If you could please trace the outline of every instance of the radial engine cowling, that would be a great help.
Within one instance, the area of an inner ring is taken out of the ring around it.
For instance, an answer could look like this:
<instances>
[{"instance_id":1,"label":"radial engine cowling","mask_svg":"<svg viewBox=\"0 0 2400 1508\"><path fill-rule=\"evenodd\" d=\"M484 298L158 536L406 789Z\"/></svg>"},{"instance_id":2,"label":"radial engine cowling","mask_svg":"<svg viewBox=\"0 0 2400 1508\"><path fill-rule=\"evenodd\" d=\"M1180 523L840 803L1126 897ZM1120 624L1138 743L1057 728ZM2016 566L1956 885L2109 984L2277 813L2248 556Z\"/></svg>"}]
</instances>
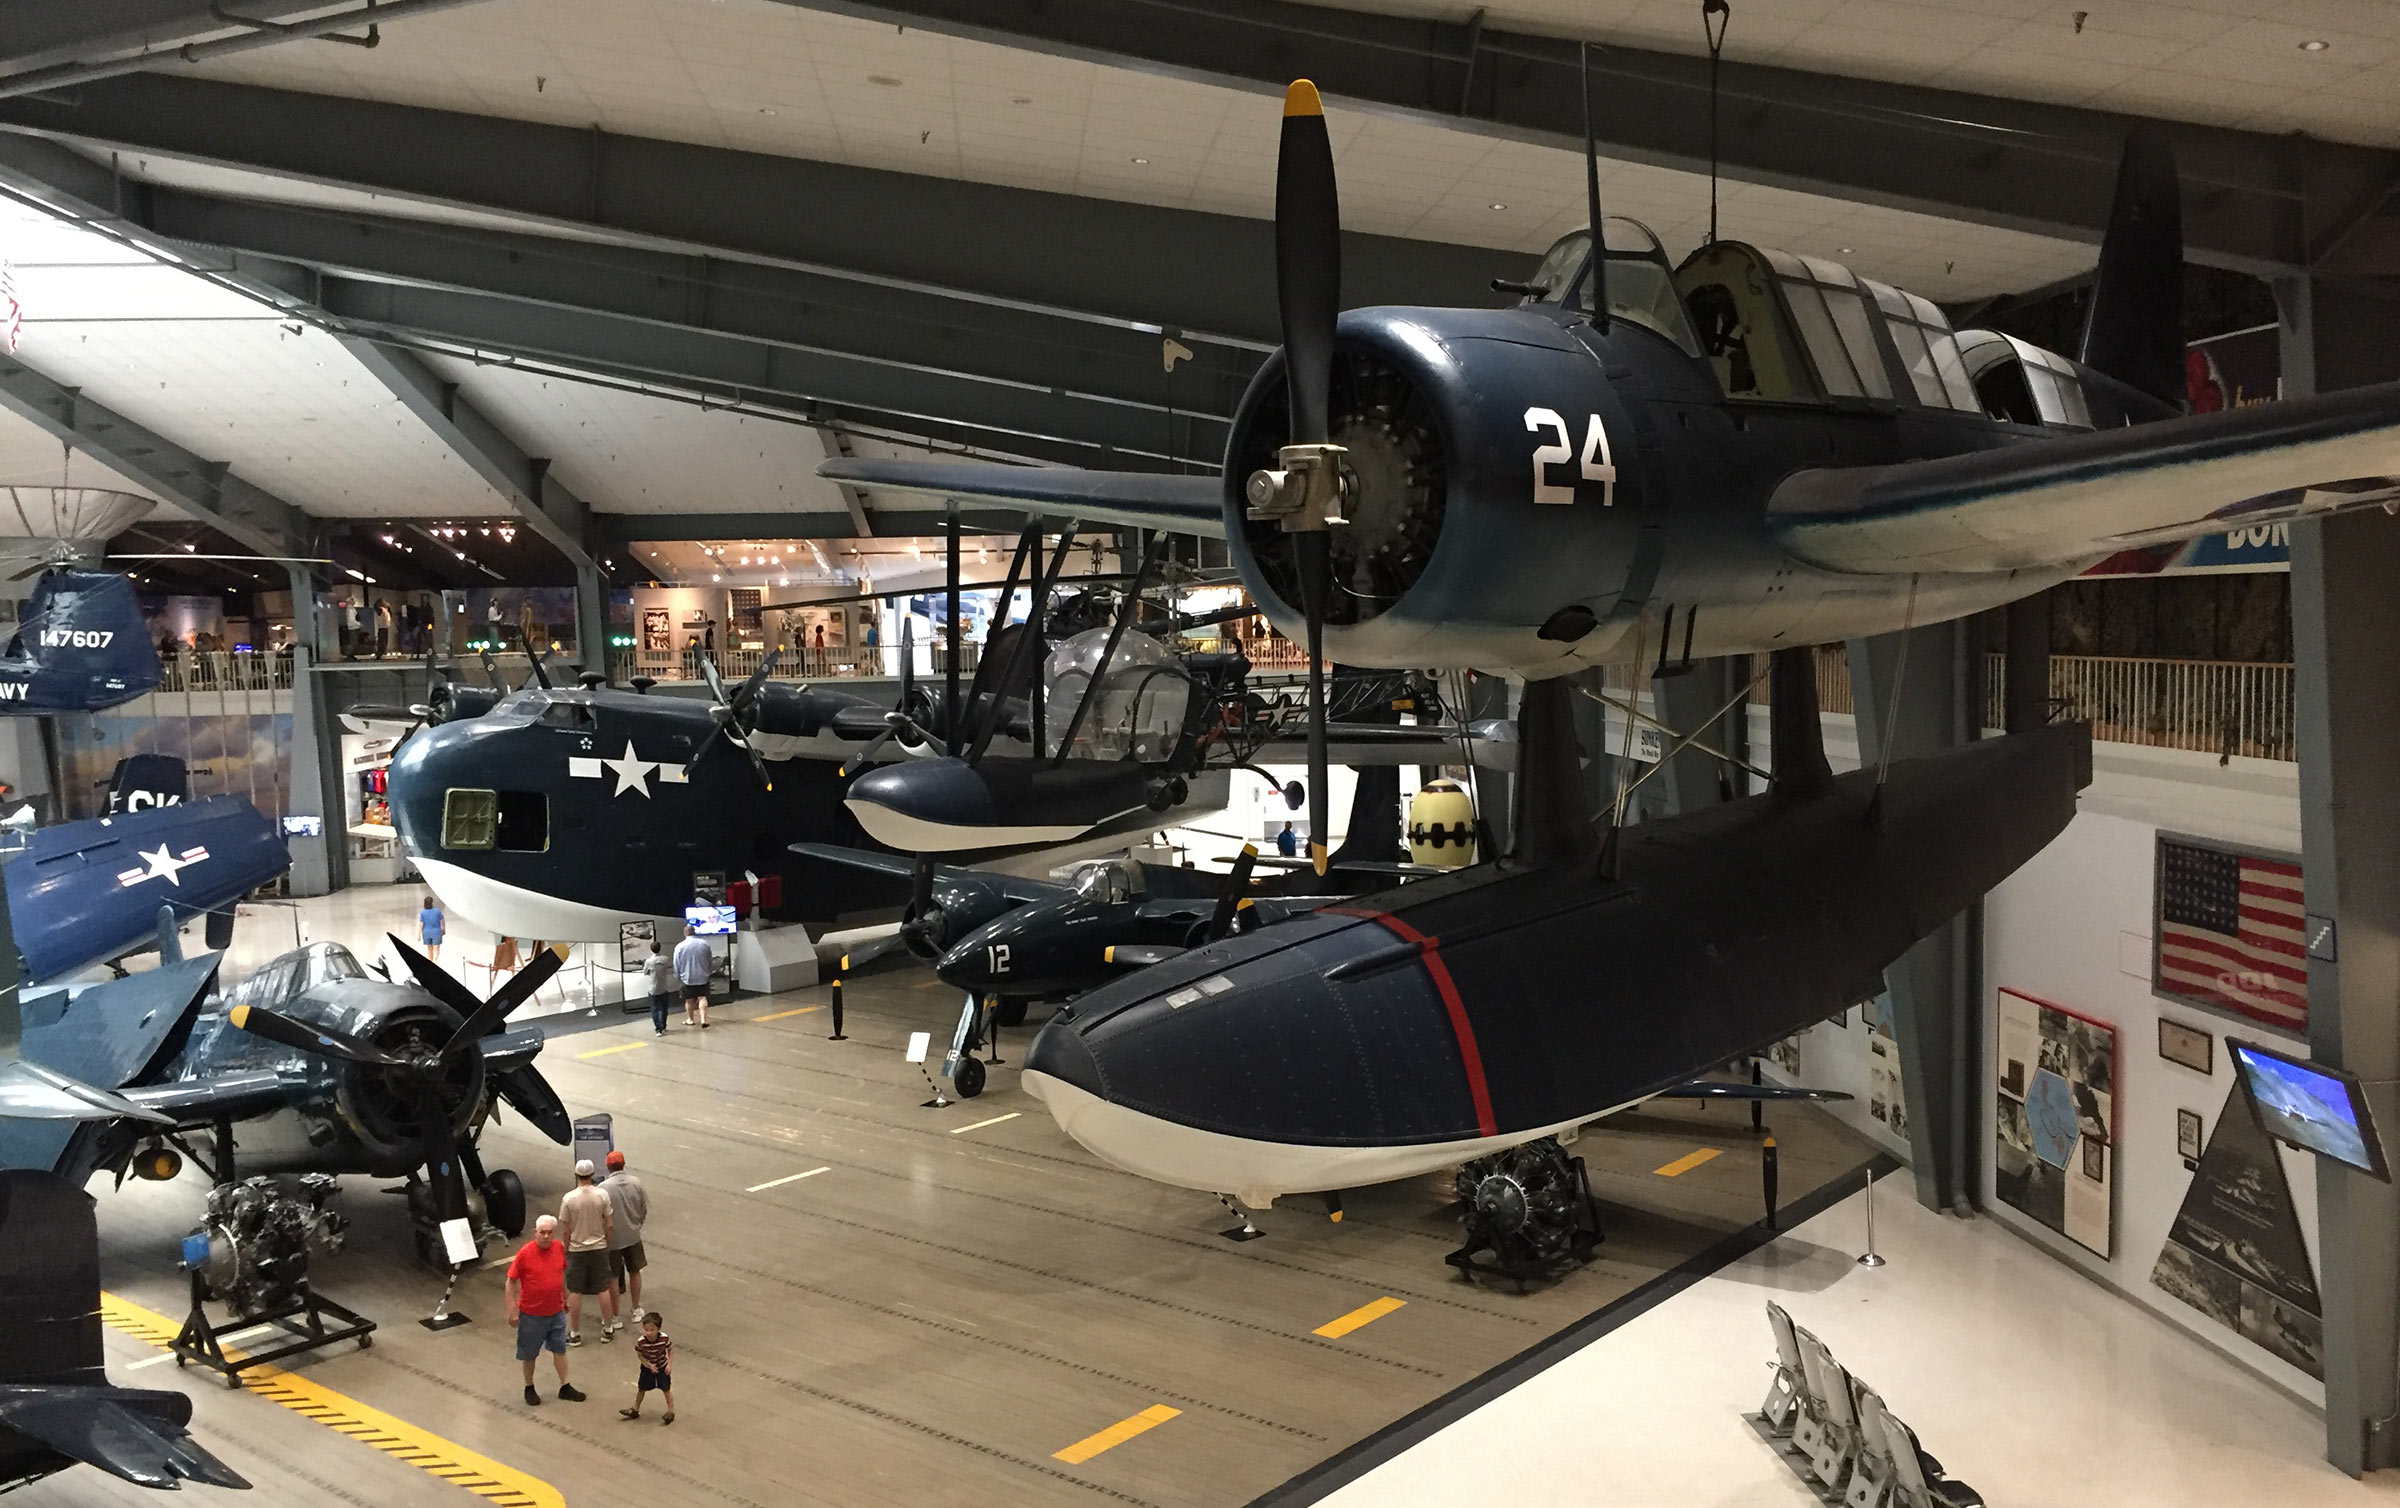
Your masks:
<instances>
[{"instance_id":1,"label":"radial engine cowling","mask_svg":"<svg viewBox=\"0 0 2400 1508\"><path fill-rule=\"evenodd\" d=\"M340 1064L335 1097L339 1112L360 1139L370 1177L393 1177L407 1173L424 1162L423 1121L413 1082L405 1075L380 1066ZM397 987L393 990L407 1001L354 1031L391 1054L406 1056L437 1051L461 1022L454 1012ZM442 1099L450 1117L453 1134L463 1139L485 1092L485 1066L481 1052L467 1052L451 1060L443 1069ZM353 1022L335 1022L345 1030L352 1030Z\"/></svg>"},{"instance_id":2,"label":"radial engine cowling","mask_svg":"<svg viewBox=\"0 0 2400 1508\"><path fill-rule=\"evenodd\" d=\"M1559 670L1564 662L1593 659L1617 631L1593 634L1623 592L1635 557L1641 499L1631 419L1578 335L1540 312L1393 308L1354 309L1339 319L1330 393L1330 441L1345 448L1347 522L1330 530L1333 587L1327 607L1326 651L1337 662L1365 666ZM1238 411L1225 475L1228 538L1236 563L1281 633L1302 638L1294 551L1278 523L1249 521L1244 488L1253 472L1273 467L1289 432L1285 371L1280 351L1260 369Z\"/></svg>"},{"instance_id":3,"label":"radial engine cowling","mask_svg":"<svg viewBox=\"0 0 2400 1508\"><path fill-rule=\"evenodd\" d=\"M932 889L933 905L921 913L912 902L904 914L899 933L904 945L915 956L929 962L939 959L954 942L971 934L1010 909L1010 903L999 887L986 880L955 874L937 873Z\"/></svg>"}]
</instances>

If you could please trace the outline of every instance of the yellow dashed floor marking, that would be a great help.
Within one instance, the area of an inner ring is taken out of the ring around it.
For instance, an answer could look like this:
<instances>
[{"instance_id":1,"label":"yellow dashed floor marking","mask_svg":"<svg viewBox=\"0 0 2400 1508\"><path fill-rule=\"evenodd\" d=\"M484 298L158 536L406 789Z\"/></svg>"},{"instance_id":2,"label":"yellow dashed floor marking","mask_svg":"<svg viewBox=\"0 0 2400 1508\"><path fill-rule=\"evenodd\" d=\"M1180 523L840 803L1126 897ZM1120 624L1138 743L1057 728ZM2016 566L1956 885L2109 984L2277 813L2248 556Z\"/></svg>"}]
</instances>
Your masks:
<instances>
[{"instance_id":1,"label":"yellow dashed floor marking","mask_svg":"<svg viewBox=\"0 0 2400 1508\"><path fill-rule=\"evenodd\" d=\"M1377 1299L1319 1327L1313 1333L1317 1336L1330 1339L1340 1338L1404 1306L1406 1301L1386 1296Z\"/></svg>"},{"instance_id":2,"label":"yellow dashed floor marking","mask_svg":"<svg viewBox=\"0 0 2400 1508\"><path fill-rule=\"evenodd\" d=\"M565 1497L551 1485L293 1373L262 1364L241 1373L245 1390L380 1450L407 1464L506 1508L565 1508ZM181 1329L181 1323L109 1293L102 1294L101 1319L112 1328L155 1346L167 1347Z\"/></svg>"},{"instance_id":3,"label":"yellow dashed floor marking","mask_svg":"<svg viewBox=\"0 0 2400 1508\"><path fill-rule=\"evenodd\" d=\"M1721 1148L1701 1148L1654 1170L1657 1176L1672 1177L1679 1176L1721 1155Z\"/></svg>"},{"instance_id":4,"label":"yellow dashed floor marking","mask_svg":"<svg viewBox=\"0 0 2400 1508\"><path fill-rule=\"evenodd\" d=\"M1133 1416L1108 1427L1054 1453L1054 1459L1073 1465L1082 1463L1178 1416L1181 1411L1170 1406L1155 1405Z\"/></svg>"},{"instance_id":5,"label":"yellow dashed floor marking","mask_svg":"<svg viewBox=\"0 0 2400 1508\"><path fill-rule=\"evenodd\" d=\"M637 1041L595 1049L576 1054L579 1059L590 1059L598 1057L646 1047L648 1043Z\"/></svg>"},{"instance_id":6,"label":"yellow dashed floor marking","mask_svg":"<svg viewBox=\"0 0 2400 1508\"><path fill-rule=\"evenodd\" d=\"M820 1006L810 1005L794 1009L786 1010L757 1017L752 1020L761 1023L775 1021L819 1010Z\"/></svg>"}]
</instances>

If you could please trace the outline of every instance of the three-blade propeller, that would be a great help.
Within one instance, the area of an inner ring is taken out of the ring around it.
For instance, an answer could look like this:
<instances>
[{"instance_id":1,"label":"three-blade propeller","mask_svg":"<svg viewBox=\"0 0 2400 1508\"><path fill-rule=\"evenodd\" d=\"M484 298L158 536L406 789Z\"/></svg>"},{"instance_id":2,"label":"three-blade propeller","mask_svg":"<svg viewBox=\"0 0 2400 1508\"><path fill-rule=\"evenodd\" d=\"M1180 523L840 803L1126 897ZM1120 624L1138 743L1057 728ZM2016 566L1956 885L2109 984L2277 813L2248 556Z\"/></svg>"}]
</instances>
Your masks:
<instances>
[{"instance_id":1,"label":"three-blade propeller","mask_svg":"<svg viewBox=\"0 0 2400 1508\"><path fill-rule=\"evenodd\" d=\"M781 649L767 652L759 665L736 687L729 691L710 655L700 654L698 662L711 691L710 711L717 727L700 745L686 765L687 780L716 742L718 733L744 751L764 788L771 793L773 785L764 760L752 741L756 728L754 712L760 690L781 658Z\"/></svg>"},{"instance_id":2,"label":"three-blade propeller","mask_svg":"<svg viewBox=\"0 0 2400 1508\"><path fill-rule=\"evenodd\" d=\"M1215 941L1231 934L1249 885L1250 878L1259 858L1259 851L1255 844L1246 844L1229 871L1204 935L1204 941Z\"/></svg>"},{"instance_id":3,"label":"three-blade propeller","mask_svg":"<svg viewBox=\"0 0 2400 1508\"><path fill-rule=\"evenodd\" d=\"M439 1221L467 1215L467 1184L445 1095L454 1063L480 1050L481 1039L499 1029L511 1012L533 996L562 966L562 950L545 948L487 999L479 1000L463 984L413 948L393 937L392 943L419 986L458 1015L461 1022L439 1046L396 1053L340 1030L311 1025L281 1012L258 1006L235 1006L229 1017L237 1028L303 1052L383 1070L394 1090L413 1100L422 1139L421 1150Z\"/></svg>"},{"instance_id":4,"label":"three-blade propeller","mask_svg":"<svg viewBox=\"0 0 2400 1508\"><path fill-rule=\"evenodd\" d=\"M922 745L931 747L936 755L947 755L948 745L920 722L916 714L913 657L913 614L903 613L901 627L899 693L895 709L884 715L885 727L845 761L837 773L844 778L862 768L895 737L901 737L911 747Z\"/></svg>"}]
</instances>

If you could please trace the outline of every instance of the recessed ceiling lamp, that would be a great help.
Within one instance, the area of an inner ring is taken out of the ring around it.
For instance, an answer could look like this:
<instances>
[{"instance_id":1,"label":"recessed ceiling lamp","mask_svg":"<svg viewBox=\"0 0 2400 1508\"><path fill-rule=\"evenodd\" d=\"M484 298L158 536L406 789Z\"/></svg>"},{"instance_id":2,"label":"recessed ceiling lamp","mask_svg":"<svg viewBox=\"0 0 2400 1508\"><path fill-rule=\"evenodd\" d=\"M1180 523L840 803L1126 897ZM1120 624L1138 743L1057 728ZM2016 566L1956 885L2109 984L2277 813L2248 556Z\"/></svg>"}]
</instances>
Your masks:
<instances>
[{"instance_id":1,"label":"recessed ceiling lamp","mask_svg":"<svg viewBox=\"0 0 2400 1508\"><path fill-rule=\"evenodd\" d=\"M1508 207L1506 203L1502 202L1491 202L1488 207L1491 211L1505 211Z\"/></svg>"},{"instance_id":2,"label":"recessed ceiling lamp","mask_svg":"<svg viewBox=\"0 0 2400 1508\"><path fill-rule=\"evenodd\" d=\"M1129 160L1136 165L1148 165L1149 159L1144 156L1134 156Z\"/></svg>"},{"instance_id":3,"label":"recessed ceiling lamp","mask_svg":"<svg viewBox=\"0 0 2400 1508\"><path fill-rule=\"evenodd\" d=\"M1845 255L1852 255L1854 250L1851 246L1842 246L1838 248L1838 254Z\"/></svg>"},{"instance_id":4,"label":"recessed ceiling lamp","mask_svg":"<svg viewBox=\"0 0 2400 1508\"><path fill-rule=\"evenodd\" d=\"M721 575L712 573L711 582L718 582L722 579Z\"/></svg>"},{"instance_id":5,"label":"recessed ceiling lamp","mask_svg":"<svg viewBox=\"0 0 2400 1508\"><path fill-rule=\"evenodd\" d=\"M763 116L774 117L779 113L772 107L759 107L757 113Z\"/></svg>"},{"instance_id":6,"label":"recessed ceiling lamp","mask_svg":"<svg viewBox=\"0 0 2400 1508\"><path fill-rule=\"evenodd\" d=\"M2308 39L2297 44L2299 50L2311 53L2321 53L2329 50L2331 44L2325 39Z\"/></svg>"}]
</instances>

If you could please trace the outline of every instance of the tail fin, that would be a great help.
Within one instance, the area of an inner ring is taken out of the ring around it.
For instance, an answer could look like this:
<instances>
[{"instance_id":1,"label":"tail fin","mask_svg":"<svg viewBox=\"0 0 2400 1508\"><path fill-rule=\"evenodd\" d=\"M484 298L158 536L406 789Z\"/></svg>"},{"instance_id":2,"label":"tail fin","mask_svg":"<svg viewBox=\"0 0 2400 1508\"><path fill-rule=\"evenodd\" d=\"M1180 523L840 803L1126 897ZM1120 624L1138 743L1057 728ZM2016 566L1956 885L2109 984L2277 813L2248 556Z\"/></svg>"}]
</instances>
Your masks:
<instances>
[{"instance_id":1,"label":"tail fin","mask_svg":"<svg viewBox=\"0 0 2400 1508\"><path fill-rule=\"evenodd\" d=\"M1584 795L1580 751L1576 740L1571 701L1574 689L1567 677L1526 681L1519 710L1519 759L1513 819L1516 861L1530 868L1593 859L1601 846Z\"/></svg>"},{"instance_id":2,"label":"tail fin","mask_svg":"<svg viewBox=\"0 0 2400 1508\"><path fill-rule=\"evenodd\" d=\"M2144 126L2128 133L2100 255L2080 358L2083 363L2181 411L2186 405L2185 350L2181 321L2183 244L2178 172L2174 156L2163 140Z\"/></svg>"},{"instance_id":3,"label":"tail fin","mask_svg":"<svg viewBox=\"0 0 2400 1508\"><path fill-rule=\"evenodd\" d=\"M100 1286L96 1220L91 1196L43 1170L0 1170L0 1289L12 1294L12 1343L0 1352L0 1383L105 1384L99 1312Z\"/></svg>"}]
</instances>

